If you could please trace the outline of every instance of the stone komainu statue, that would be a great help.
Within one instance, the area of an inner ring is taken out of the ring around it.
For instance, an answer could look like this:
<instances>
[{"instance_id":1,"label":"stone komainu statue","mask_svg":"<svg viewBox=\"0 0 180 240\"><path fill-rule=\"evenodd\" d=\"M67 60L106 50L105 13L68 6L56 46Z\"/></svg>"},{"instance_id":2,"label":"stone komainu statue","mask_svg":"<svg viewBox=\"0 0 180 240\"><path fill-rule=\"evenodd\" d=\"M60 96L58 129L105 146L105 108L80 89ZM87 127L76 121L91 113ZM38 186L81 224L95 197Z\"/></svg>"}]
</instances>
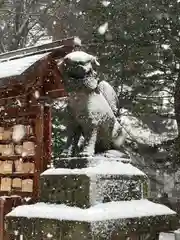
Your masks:
<instances>
[{"instance_id":1,"label":"stone komainu statue","mask_svg":"<svg viewBox=\"0 0 180 240\"><path fill-rule=\"evenodd\" d=\"M77 51L66 55L60 65L63 75L65 89L68 94L68 103L66 111L68 116L67 125L68 136L66 146L63 152L63 156L74 156L79 154L85 156L91 156L97 153L102 153L108 150L114 149L119 150L125 138L120 125L117 119L117 104L118 100L114 89L105 81L98 82L98 79L93 69L93 64L99 65L95 57L84 52ZM83 141L81 141L83 135Z\"/></svg>"}]
</instances>

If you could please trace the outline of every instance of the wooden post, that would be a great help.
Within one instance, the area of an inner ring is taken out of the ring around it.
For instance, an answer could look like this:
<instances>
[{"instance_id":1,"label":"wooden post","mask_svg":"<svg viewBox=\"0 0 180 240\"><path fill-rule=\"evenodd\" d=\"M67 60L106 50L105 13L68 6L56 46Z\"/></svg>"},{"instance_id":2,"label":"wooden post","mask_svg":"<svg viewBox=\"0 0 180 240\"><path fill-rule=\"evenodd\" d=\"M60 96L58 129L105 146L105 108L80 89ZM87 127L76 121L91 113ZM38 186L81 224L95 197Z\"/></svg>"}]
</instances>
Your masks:
<instances>
[{"instance_id":1,"label":"wooden post","mask_svg":"<svg viewBox=\"0 0 180 240\"><path fill-rule=\"evenodd\" d=\"M130 237L130 240L139 240L139 236L138 233L131 233L129 237Z\"/></svg>"},{"instance_id":2,"label":"wooden post","mask_svg":"<svg viewBox=\"0 0 180 240\"><path fill-rule=\"evenodd\" d=\"M37 113L35 128L36 142L36 146L35 163L35 173L33 191L34 199L38 200L39 196L39 184L40 173L41 173L43 168L44 146L44 138L43 140L44 132L44 107L41 105L39 109L39 113Z\"/></svg>"},{"instance_id":3,"label":"wooden post","mask_svg":"<svg viewBox=\"0 0 180 240\"><path fill-rule=\"evenodd\" d=\"M44 156L43 167L43 171L47 169L47 164L48 166L51 162L52 146L52 130L51 111L51 107L49 106L45 106L44 109Z\"/></svg>"},{"instance_id":4,"label":"wooden post","mask_svg":"<svg viewBox=\"0 0 180 240\"><path fill-rule=\"evenodd\" d=\"M19 195L19 197L17 196L13 196L15 197L4 197L0 198L0 240L10 240L10 236L9 235L6 231L5 226L5 215L9 213L13 208L22 204L22 199Z\"/></svg>"},{"instance_id":5,"label":"wooden post","mask_svg":"<svg viewBox=\"0 0 180 240\"><path fill-rule=\"evenodd\" d=\"M0 199L0 239L3 239L4 235L4 201Z\"/></svg>"}]
</instances>

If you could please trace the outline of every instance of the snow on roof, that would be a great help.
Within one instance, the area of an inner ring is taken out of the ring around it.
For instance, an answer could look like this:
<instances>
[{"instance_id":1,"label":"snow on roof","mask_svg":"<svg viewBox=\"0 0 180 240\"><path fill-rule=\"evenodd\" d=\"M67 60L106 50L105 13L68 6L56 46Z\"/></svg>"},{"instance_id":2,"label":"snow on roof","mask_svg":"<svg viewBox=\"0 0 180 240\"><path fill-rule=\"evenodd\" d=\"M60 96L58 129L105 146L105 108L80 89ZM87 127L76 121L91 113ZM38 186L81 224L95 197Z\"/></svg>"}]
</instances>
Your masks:
<instances>
[{"instance_id":1,"label":"snow on roof","mask_svg":"<svg viewBox=\"0 0 180 240\"><path fill-rule=\"evenodd\" d=\"M49 169L42 173L41 176L48 175L86 175L90 177L90 176L99 175L114 175L133 176L146 176L142 171L128 163L124 163L115 161L106 161L106 162L102 160L103 161L99 163L95 166L79 169L58 168L54 169Z\"/></svg>"},{"instance_id":2,"label":"snow on roof","mask_svg":"<svg viewBox=\"0 0 180 240\"><path fill-rule=\"evenodd\" d=\"M10 212L6 217L18 217L37 218L56 219L58 220L77 221L93 222L102 221L120 219L136 218L145 217L155 216L170 215L175 215L176 213L167 207L163 205L154 203L148 200L143 199L141 200L136 200L115 202L111 202L98 204L87 209L83 209L75 207L70 207L65 205L59 204L54 204L38 203L31 205L27 205L19 206Z\"/></svg>"},{"instance_id":3,"label":"snow on roof","mask_svg":"<svg viewBox=\"0 0 180 240\"><path fill-rule=\"evenodd\" d=\"M22 58L17 59L3 62L0 62L0 78L4 78L9 77L21 75L23 73L31 66L36 62L49 54L50 53L45 53L43 54L39 54Z\"/></svg>"}]
</instances>

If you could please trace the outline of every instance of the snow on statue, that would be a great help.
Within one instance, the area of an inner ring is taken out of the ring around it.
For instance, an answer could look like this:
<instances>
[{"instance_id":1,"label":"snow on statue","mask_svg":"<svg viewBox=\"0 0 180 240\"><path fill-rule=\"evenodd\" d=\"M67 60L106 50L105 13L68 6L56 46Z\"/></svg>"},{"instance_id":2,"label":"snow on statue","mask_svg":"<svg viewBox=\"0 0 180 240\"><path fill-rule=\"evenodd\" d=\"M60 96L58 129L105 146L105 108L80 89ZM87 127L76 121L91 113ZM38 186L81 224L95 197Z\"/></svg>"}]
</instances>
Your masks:
<instances>
[{"instance_id":1,"label":"snow on statue","mask_svg":"<svg viewBox=\"0 0 180 240\"><path fill-rule=\"evenodd\" d=\"M103 81L99 82L93 67L94 66L99 64L96 57L81 51L75 51L65 56L60 65L63 74L63 78L65 89L68 94L68 101L67 112L68 118L67 123L68 137L65 149L64 148L63 155L68 156L82 155L83 156L91 156L97 153L103 153L111 149L119 150L124 140L125 136L122 131L122 128L116 117L117 111L117 102L118 102L116 94L113 88L107 82ZM83 141L80 140L83 135Z\"/></svg>"}]
</instances>

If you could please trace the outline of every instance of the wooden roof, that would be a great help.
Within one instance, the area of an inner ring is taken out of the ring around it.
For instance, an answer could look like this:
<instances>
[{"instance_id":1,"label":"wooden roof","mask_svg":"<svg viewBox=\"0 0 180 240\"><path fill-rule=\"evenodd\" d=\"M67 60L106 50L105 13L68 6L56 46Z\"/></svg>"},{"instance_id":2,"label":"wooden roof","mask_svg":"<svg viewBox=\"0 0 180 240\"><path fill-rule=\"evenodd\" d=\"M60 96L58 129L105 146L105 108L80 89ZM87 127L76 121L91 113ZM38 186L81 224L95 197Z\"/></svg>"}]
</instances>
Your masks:
<instances>
[{"instance_id":1,"label":"wooden roof","mask_svg":"<svg viewBox=\"0 0 180 240\"><path fill-rule=\"evenodd\" d=\"M0 62L19 58L30 55L33 55L37 53L41 54L42 53L49 52L53 52L54 56L57 55L57 57L61 55L63 55L63 53L67 51L68 52L72 50L75 46L80 46L81 44L81 40L77 37L73 37L69 38L60 40L54 41L53 42L40 45L26 48L16 50L5 53L0 54Z\"/></svg>"},{"instance_id":2,"label":"wooden roof","mask_svg":"<svg viewBox=\"0 0 180 240\"><path fill-rule=\"evenodd\" d=\"M6 81L2 81L6 79L8 82L8 79L12 78L16 78L20 76L25 74L27 70L35 64L35 63L39 62L44 59L46 59L44 58L50 54L48 53L45 53L41 54L37 54L20 58L6 61L0 62L0 87L7 84L7 82Z\"/></svg>"},{"instance_id":3,"label":"wooden roof","mask_svg":"<svg viewBox=\"0 0 180 240\"><path fill-rule=\"evenodd\" d=\"M36 90L40 91L44 95L48 95L48 93L50 97L59 97L64 96L64 87L63 87L61 74L57 66L56 59L61 59L67 54L73 51L75 48L80 46L80 40L76 37L55 41L51 43L45 44L38 46L27 48L17 50L6 53L0 54L0 99L5 98L14 97L20 95L27 94Z\"/></svg>"}]
</instances>

